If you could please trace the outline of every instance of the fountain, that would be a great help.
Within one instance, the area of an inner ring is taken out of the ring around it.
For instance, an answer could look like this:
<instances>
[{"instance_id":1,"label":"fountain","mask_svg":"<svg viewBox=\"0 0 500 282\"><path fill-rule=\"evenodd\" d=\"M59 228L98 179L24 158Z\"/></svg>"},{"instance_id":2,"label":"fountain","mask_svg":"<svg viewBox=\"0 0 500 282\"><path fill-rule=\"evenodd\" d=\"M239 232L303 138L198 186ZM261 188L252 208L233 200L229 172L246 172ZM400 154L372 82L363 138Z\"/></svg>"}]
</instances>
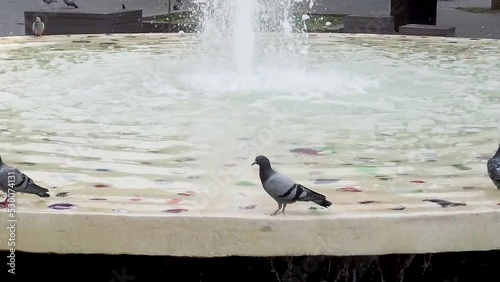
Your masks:
<instances>
[{"instance_id":1,"label":"fountain","mask_svg":"<svg viewBox=\"0 0 500 282\"><path fill-rule=\"evenodd\" d=\"M212 257L234 255L259 256L299 255L371 255L500 249L500 195L487 177L485 163L498 146L499 40L411 37L392 35L347 34L310 34L293 31L287 13L292 1L283 1L265 10L254 1L236 1L224 7L225 1L214 0L202 8L204 31L198 34L119 34L0 38L0 141L3 161L17 167L51 191L51 198L41 199L28 195L16 195L17 249L32 252L134 254ZM286 216L269 217L276 205L261 188L256 168L250 166L257 154L268 155L275 168L328 197L334 204L327 210L306 202L288 206ZM305 241L283 240L292 229L297 238L313 238ZM0 233L0 250L6 250L6 233ZM451 204L445 208L431 199L447 200ZM1 210L0 222L6 222L9 212ZM265 14L276 9L275 18Z\"/></svg>"}]
</instances>

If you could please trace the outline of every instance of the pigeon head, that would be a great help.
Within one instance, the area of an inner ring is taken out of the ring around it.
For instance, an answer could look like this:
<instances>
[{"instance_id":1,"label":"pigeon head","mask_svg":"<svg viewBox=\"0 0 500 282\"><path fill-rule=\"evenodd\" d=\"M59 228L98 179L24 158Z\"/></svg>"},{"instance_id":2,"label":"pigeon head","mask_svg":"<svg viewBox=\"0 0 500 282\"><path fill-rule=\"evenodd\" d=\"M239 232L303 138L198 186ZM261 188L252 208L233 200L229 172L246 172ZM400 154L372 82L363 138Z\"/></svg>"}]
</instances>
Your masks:
<instances>
[{"instance_id":1,"label":"pigeon head","mask_svg":"<svg viewBox=\"0 0 500 282\"><path fill-rule=\"evenodd\" d=\"M35 21L38 22L42 21L41 20L40 17L36 17Z\"/></svg>"},{"instance_id":2,"label":"pigeon head","mask_svg":"<svg viewBox=\"0 0 500 282\"><path fill-rule=\"evenodd\" d=\"M270 161L266 156L260 155L256 157L254 163L253 161L252 166L256 164L260 166L261 167L270 167Z\"/></svg>"}]
</instances>

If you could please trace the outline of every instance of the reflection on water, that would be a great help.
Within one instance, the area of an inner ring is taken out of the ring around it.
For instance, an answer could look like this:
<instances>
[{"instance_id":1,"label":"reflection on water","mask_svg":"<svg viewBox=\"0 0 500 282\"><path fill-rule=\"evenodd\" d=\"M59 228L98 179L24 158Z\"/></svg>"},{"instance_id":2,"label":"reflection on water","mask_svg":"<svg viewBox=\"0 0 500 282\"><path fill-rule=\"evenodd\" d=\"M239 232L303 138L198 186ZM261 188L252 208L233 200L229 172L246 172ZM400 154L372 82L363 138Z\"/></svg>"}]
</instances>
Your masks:
<instances>
[{"instance_id":1,"label":"reflection on water","mask_svg":"<svg viewBox=\"0 0 500 282\"><path fill-rule=\"evenodd\" d=\"M257 50L253 73L240 75L232 68L231 56L206 59L196 52L197 40L196 36L162 35L132 36L118 35L87 38L83 36L44 38L36 42L31 39L0 39L0 135L1 153L5 161L24 169L46 186L63 188L75 195L141 196L143 188L159 202L187 191L201 192L208 186L218 185L222 190L234 188L239 183L259 183L257 172L249 166L257 153L269 156L277 168L305 184L318 185L317 178L333 178L341 180L335 183L323 182L333 188L344 185L359 185L366 190L409 191L415 189L409 180L424 179L426 189L445 191L457 190L468 183L489 189L484 159L493 154L498 145L500 76L498 42L426 38L411 40L387 36L326 35L310 35L308 50L290 60ZM102 190L94 186L103 183L117 189Z\"/></svg>"}]
</instances>

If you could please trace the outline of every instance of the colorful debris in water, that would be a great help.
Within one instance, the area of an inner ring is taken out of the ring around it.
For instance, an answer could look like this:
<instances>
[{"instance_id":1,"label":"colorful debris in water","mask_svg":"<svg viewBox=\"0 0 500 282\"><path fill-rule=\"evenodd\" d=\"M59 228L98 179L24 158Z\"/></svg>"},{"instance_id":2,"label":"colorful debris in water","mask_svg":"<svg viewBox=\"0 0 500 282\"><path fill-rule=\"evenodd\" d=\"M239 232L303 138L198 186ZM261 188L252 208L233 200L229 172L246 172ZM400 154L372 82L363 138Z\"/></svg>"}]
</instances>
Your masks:
<instances>
[{"instance_id":1,"label":"colorful debris in water","mask_svg":"<svg viewBox=\"0 0 500 282\"><path fill-rule=\"evenodd\" d=\"M340 187L342 188L338 188L337 191L350 192L359 192L363 191L354 187Z\"/></svg>"},{"instance_id":2,"label":"colorful debris in water","mask_svg":"<svg viewBox=\"0 0 500 282\"><path fill-rule=\"evenodd\" d=\"M367 204L376 203L380 203L380 201L366 200L367 201L363 201L357 202L360 204Z\"/></svg>"},{"instance_id":3,"label":"colorful debris in water","mask_svg":"<svg viewBox=\"0 0 500 282\"><path fill-rule=\"evenodd\" d=\"M255 209L253 208L257 207L257 205L249 205L245 206L240 206L239 209L248 209L246 210L251 209Z\"/></svg>"},{"instance_id":4,"label":"colorful debris in water","mask_svg":"<svg viewBox=\"0 0 500 282\"><path fill-rule=\"evenodd\" d=\"M422 201L426 201L436 203L440 205L440 206L444 208L448 207L461 206L466 206L466 203L451 202L446 200L440 199L425 199Z\"/></svg>"},{"instance_id":5,"label":"colorful debris in water","mask_svg":"<svg viewBox=\"0 0 500 282\"><path fill-rule=\"evenodd\" d=\"M65 210L72 209L76 208L76 206L70 203L56 203L58 204L53 204L48 206L49 208L57 210Z\"/></svg>"},{"instance_id":6,"label":"colorful debris in water","mask_svg":"<svg viewBox=\"0 0 500 282\"><path fill-rule=\"evenodd\" d=\"M182 208L179 208L175 209L164 210L161 212L168 213L178 213L187 212L188 210L189 209Z\"/></svg>"}]
</instances>

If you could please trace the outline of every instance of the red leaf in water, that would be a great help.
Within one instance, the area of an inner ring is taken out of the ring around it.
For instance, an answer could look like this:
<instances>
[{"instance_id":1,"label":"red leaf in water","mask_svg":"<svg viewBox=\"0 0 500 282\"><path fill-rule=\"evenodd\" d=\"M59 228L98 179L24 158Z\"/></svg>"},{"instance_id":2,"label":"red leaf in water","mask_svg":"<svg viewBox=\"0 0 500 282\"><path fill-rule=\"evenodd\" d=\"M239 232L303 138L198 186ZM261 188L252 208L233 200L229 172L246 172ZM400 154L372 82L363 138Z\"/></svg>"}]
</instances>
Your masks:
<instances>
[{"instance_id":1,"label":"red leaf in water","mask_svg":"<svg viewBox=\"0 0 500 282\"><path fill-rule=\"evenodd\" d=\"M376 203L380 203L380 201L366 200L368 201L363 201L357 202L360 204L365 204Z\"/></svg>"},{"instance_id":2,"label":"red leaf in water","mask_svg":"<svg viewBox=\"0 0 500 282\"><path fill-rule=\"evenodd\" d=\"M351 192L361 192L361 190L354 187L342 187L337 189L338 191Z\"/></svg>"},{"instance_id":3,"label":"red leaf in water","mask_svg":"<svg viewBox=\"0 0 500 282\"><path fill-rule=\"evenodd\" d=\"M109 185L103 184L98 184L94 185L94 187L99 188L104 188L109 187Z\"/></svg>"},{"instance_id":4,"label":"red leaf in water","mask_svg":"<svg viewBox=\"0 0 500 282\"><path fill-rule=\"evenodd\" d=\"M425 181L421 180L414 180L410 181L410 183L425 183Z\"/></svg>"},{"instance_id":5,"label":"red leaf in water","mask_svg":"<svg viewBox=\"0 0 500 282\"><path fill-rule=\"evenodd\" d=\"M182 201L179 199L174 199L172 200L167 201L167 204L177 204Z\"/></svg>"},{"instance_id":6,"label":"red leaf in water","mask_svg":"<svg viewBox=\"0 0 500 282\"><path fill-rule=\"evenodd\" d=\"M188 209L182 208L177 208L179 209L174 209L164 210L161 212L168 213L179 213L188 211Z\"/></svg>"},{"instance_id":7,"label":"red leaf in water","mask_svg":"<svg viewBox=\"0 0 500 282\"><path fill-rule=\"evenodd\" d=\"M318 155L318 151L314 149L306 148L298 148L290 150L290 152L295 153L309 155Z\"/></svg>"},{"instance_id":8,"label":"red leaf in water","mask_svg":"<svg viewBox=\"0 0 500 282\"><path fill-rule=\"evenodd\" d=\"M130 201L137 202L142 200L139 198L131 198Z\"/></svg>"}]
</instances>

